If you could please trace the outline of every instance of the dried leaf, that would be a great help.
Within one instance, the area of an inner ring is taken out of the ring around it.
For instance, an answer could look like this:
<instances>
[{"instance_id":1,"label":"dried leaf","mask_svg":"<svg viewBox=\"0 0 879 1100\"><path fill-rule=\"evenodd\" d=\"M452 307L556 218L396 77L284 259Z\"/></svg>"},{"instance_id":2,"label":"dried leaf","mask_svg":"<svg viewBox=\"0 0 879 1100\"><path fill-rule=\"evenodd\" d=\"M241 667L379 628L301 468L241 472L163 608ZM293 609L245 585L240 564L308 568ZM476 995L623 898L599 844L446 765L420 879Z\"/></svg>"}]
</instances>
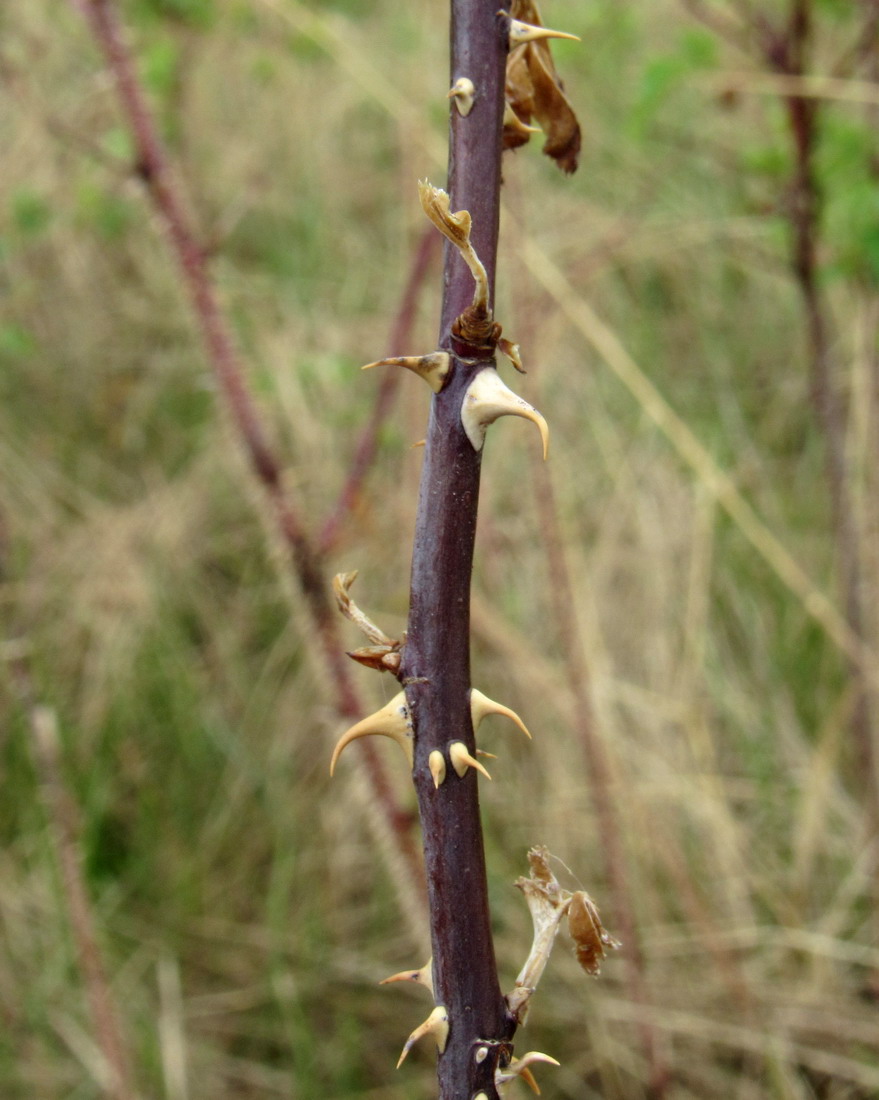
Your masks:
<instances>
[{"instance_id":1,"label":"dried leaf","mask_svg":"<svg viewBox=\"0 0 879 1100\"><path fill-rule=\"evenodd\" d=\"M547 136L542 152L555 160L564 172L571 173L576 170L581 144L581 134L578 121L555 69L548 41L544 39L525 43L512 50L508 59L506 75L506 98L517 119L526 124L535 118ZM510 13L513 18L538 26L543 26L538 7L530 0L514 0ZM515 148L527 142L528 134L514 124L504 124L504 148Z\"/></svg>"},{"instance_id":2,"label":"dried leaf","mask_svg":"<svg viewBox=\"0 0 879 1100\"><path fill-rule=\"evenodd\" d=\"M597 908L586 891L578 891L572 895L568 909L568 927L575 944L576 957L582 968L590 975L597 976L600 972L600 964L609 949L619 948L620 944L603 928Z\"/></svg>"}]
</instances>

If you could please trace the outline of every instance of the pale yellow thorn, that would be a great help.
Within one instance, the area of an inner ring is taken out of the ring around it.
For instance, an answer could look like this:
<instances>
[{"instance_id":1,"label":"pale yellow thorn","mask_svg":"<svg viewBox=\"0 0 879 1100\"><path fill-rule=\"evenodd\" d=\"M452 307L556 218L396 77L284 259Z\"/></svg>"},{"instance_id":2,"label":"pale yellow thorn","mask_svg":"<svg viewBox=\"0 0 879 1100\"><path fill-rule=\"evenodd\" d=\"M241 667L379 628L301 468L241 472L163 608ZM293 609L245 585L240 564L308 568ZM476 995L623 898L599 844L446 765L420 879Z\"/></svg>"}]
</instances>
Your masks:
<instances>
[{"instance_id":1,"label":"pale yellow thorn","mask_svg":"<svg viewBox=\"0 0 879 1100\"><path fill-rule=\"evenodd\" d=\"M510 103L506 100L503 121L503 125L517 132L524 134L541 133L540 127L531 126L525 123L516 113Z\"/></svg>"},{"instance_id":2,"label":"pale yellow thorn","mask_svg":"<svg viewBox=\"0 0 879 1100\"><path fill-rule=\"evenodd\" d=\"M493 367L487 367L477 374L466 391L461 408L462 425L475 450L480 451L484 444L487 427L502 416L513 415L532 421L539 429L542 441L544 461L548 455L549 430L546 420L538 411L507 387Z\"/></svg>"},{"instance_id":3,"label":"pale yellow thorn","mask_svg":"<svg viewBox=\"0 0 879 1100\"><path fill-rule=\"evenodd\" d=\"M405 753L411 769L414 761L413 751L412 726L405 692L400 692L383 708L354 725L343 734L334 750L329 771L332 777L338 759L345 747L356 739L371 735L387 736L396 741Z\"/></svg>"},{"instance_id":4,"label":"pale yellow thorn","mask_svg":"<svg viewBox=\"0 0 879 1100\"><path fill-rule=\"evenodd\" d=\"M482 749L477 748L476 753L477 757L489 759L498 759L497 754L494 754Z\"/></svg>"},{"instance_id":5,"label":"pale yellow thorn","mask_svg":"<svg viewBox=\"0 0 879 1100\"><path fill-rule=\"evenodd\" d=\"M580 37L569 33L561 32L540 26L530 24L510 18L509 37L511 47L539 39L554 38L581 41ZM498 15L508 15L507 11L499 11Z\"/></svg>"},{"instance_id":6,"label":"pale yellow thorn","mask_svg":"<svg viewBox=\"0 0 879 1100\"><path fill-rule=\"evenodd\" d=\"M482 693L475 689L471 689L470 702L472 723L475 732L486 716L495 714L505 716L515 723L530 740L531 735L524 723L515 711L489 698Z\"/></svg>"},{"instance_id":7,"label":"pale yellow thorn","mask_svg":"<svg viewBox=\"0 0 879 1100\"><path fill-rule=\"evenodd\" d=\"M538 1096L541 1091L533 1075L528 1067L534 1064L541 1063L559 1066L559 1062L550 1056L536 1051L527 1052L521 1059L513 1059L508 1066L503 1069L498 1068L495 1073L495 1084L500 1087L520 1076Z\"/></svg>"},{"instance_id":8,"label":"pale yellow thorn","mask_svg":"<svg viewBox=\"0 0 879 1100\"><path fill-rule=\"evenodd\" d=\"M439 788L446 776L446 765L445 758L442 752L438 750L433 750L429 755L428 762L430 771L433 778L435 788Z\"/></svg>"},{"instance_id":9,"label":"pale yellow thorn","mask_svg":"<svg viewBox=\"0 0 879 1100\"><path fill-rule=\"evenodd\" d=\"M424 379L435 393L439 393L444 385L450 369L450 356L446 353L440 351L421 356L392 357L364 365L361 369L365 370L380 366L391 365L403 367L412 371Z\"/></svg>"},{"instance_id":10,"label":"pale yellow thorn","mask_svg":"<svg viewBox=\"0 0 879 1100\"><path fill-rule=\"evenodd\" d=\"M433 995L432 964L432 957L423 967L417 970L410 970L396 973L382 980L379 984L388 984L403 981L409 981L424 986Z\"/></svg>"},{"instance_id":11,"label":"pale yellow thorn","mask_svg":"<svg viewBox=\"0 0 879 1100\"><path fill-rule=\"evenodd\" d=\"M411 1033L405 1044L397 1065L397 1069L401 1066L412 1046L420 1039L426 1035L432 1035L440 1053L444 1053L449 1032L448 1012L444 1006L437 1006L423 1023Z\"/></svg>"},{"instance_id":12,"label":"pale yellow thorn","mask_svg":"<svg viewBox=\"0 0 879 1100\"><path fill-rule=\"evenodd\" d=\"M472 81L466 77L459 77L455 82L448 94L447 98L454 99L459 112L462 116L466 117L470 112L474 102L476 90Z\"/></svg>"},{"instance_id":13,"label":"pale yellow thorn","mask_svg":"<svg viewBox=\"0 0 879 1100\"><path fill-rule=\"evenodd\" d=\"M469 767L473 767L491 781L491 776L482 764L470 754L464 742L456 741L449 746L449 754L454 770L459 777L463 777Z\"/></svg>"}]
</instances>

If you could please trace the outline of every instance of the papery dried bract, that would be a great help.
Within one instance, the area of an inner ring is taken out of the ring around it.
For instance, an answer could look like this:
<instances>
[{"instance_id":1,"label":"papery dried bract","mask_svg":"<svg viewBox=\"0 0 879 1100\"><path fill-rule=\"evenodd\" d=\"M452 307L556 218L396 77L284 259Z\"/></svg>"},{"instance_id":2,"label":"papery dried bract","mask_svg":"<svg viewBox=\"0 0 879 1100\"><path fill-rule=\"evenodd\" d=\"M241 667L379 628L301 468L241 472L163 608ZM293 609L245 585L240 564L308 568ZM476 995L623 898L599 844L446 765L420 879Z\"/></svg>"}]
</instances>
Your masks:
<instances>
[{"instance_id":1,"label":"papery dried bract","mask_svg":"<svg viewBox=\"0 0 879 1100\"><path fill-rule=\"evenodd\" d=\"M512 49L508 59L506 75L506 100L517 118L523 125L537 119L546 136L543 152L556 161L564 172L571 173L576 170L581 144L581 134L578 121L557 74L548 42L543 39L524 43ZM537 6L530 0L514 0L510 13L512 18L539 27L542 23ZM525 143L529 138L520 128L504 122L504 148L514 148Z\"/></svg>"},{"instance_id":2,"label":"papery dried bract","mask_svg":"<svg viewBox=\"0 0 879 1100\"><path fill-rule=\"evenodd\" d=\"M576 957L582 968L590 975L599 976L601 963L609 949L619 948L620 944L603 928L597 908L586 891L578 891L572 895L568 909L568 928L574 942Z\"/></svg>"}]
</instances>

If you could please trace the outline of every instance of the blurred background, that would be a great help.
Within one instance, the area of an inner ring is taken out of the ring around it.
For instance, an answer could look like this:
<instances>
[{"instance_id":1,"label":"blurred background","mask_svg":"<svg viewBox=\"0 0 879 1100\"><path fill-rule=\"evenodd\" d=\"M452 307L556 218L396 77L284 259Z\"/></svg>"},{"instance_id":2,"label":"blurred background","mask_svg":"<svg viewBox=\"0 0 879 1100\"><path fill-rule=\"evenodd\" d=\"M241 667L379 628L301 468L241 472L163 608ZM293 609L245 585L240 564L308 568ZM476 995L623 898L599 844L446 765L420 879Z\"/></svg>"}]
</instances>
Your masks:
<instances>
[{"instance_id":1,"label":"blurred background","mask_svg":"<svg viewBox=\"0 0 879 1100\"><path fill-rule=\"evenodd\" d=\"M546 0L544 21L584 40L557 44L554 58L584 129L581 169L565 179L534 142L507 156L496 316L521 347L528 375L506 380L548 417L553 437L546 467L533 429L509 418L492 429L486 448L473 595L473 683L523 715L534 742L494 718L483 727L494 783L480 783L498 963L508 990L530 947L530 917L515 883L535 843L553 851L564 886L589 890L622 948L587 978L562 934L516 1049L547 1051L563 1064L537 1071L545 1097L859 1098L879 1097L879 972L875 759L879 266L879 14L870 2L684 4L675 0ZM435 1095L433 1052L419 1046L394 1070L403 1041L430 1009L421 989L377 982L428 957L420 894L350 749L330 781L329 753L343 728L337 684L269 507L223 402L163 226L135 170L135 148L101 55L73 4L7 0L0 11L0 623L0 1095L8 1100L113 1097L106 1035L118 1032L134 1085L117 1095L192 1100L268 1097L400 1099ZM332 514L382 381L359 365L383 357L424 229L415 180L445 181L448 11L428 0L124 0L117 6L272 445L288 498L313 538ZM379 434L377 458L318 568L328 585L336 571L360 569L355 598L394 637L405 628L411 540L429 391L407 374ZM414 355L435 349L441 252L434 248L404 349ZM414 796L395 746L376 746L415 844ZM805 40L772 70L772 33L800 10L813 21ZM365 715L395 695L395 680L349 665ZM341 649L364 641L340 616ZM805 130L788 98L810 105Z\"/></svg>"}]
</instances>

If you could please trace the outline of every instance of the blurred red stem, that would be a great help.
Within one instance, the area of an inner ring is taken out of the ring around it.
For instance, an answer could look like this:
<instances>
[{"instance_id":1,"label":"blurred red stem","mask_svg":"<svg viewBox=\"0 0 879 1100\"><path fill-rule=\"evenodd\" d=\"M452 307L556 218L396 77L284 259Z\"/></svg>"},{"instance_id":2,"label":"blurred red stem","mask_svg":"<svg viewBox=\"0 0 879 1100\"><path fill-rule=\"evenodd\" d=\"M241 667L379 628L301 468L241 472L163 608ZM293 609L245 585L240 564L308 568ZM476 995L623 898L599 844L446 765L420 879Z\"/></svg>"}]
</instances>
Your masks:
<instances>
[{"instance_id":1,"label":"blurred red stem","mask_svg":"<svg viewBox=\"0 0 879 1100\"><path fill-rule=\"evenodd\" d=\"M336 504L322 528L318 542L319 552L324 556L335 548L345 522L355 509L357 501L376 456L380 429L390 413L400 384L401 374L399 370L389 369L383 374L371 415L360 437L349 472ZM433 257L439 245L439 238L432 226L428 226L422 236L414 257L399 308L389 335L387 357L404 355L411 337L418 297L423 286Z\"/></svg>"},{"instance_id":2,"label":"blurred red stem","mask_svg":"<svg viewBox=\"0 0 879 1100\"><path fill-rule=\"evenodd\" d=\"M115 80L122 108L135 143L138 171L165 226L200 327L206 353L252 468L270 501L281 534L291 554L295 571L312 616L329 671L336 686L336 709L346 721L361 717L364 711L348 669L336 617L321 570L322 563L282 485L281 467L272 449L244 377L244 371L210 277L204 250L200 247L176 185L122 28L111 0L71 0L86 17ZM372 746L361 742L369 779L403 857L416 880L422 876L421 863L409 832L409 817L398 804L381 761Z\"/></svg>"}]
</instances>

